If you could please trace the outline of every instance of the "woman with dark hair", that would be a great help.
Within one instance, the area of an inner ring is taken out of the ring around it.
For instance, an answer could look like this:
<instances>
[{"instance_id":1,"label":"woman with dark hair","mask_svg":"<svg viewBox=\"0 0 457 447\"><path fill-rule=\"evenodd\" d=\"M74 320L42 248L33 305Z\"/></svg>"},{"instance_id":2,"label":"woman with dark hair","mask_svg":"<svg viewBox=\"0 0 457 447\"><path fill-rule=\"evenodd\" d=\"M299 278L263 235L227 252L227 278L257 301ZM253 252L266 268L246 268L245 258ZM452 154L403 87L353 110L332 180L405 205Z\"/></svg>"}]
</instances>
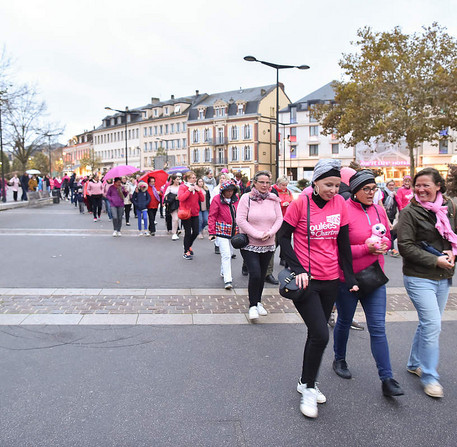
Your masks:
<instances>
[{"instance_id":1,"label":"woman with dark hair","mask_svg":"<svg viewBox=\"0 0 457 447\"><path fill-rule=\"evenodd\" d=\"M94 222L97 222L97 217L99 221L101 217L103 192L104 188L102 183L99 179L98 175L95 175L89 182L87 186L87 194L91 203L94 218Z\"/></svg>"},{"instance_id":2,"label":"woman with dark hair","mask_svg":"<svg viewBox=\"0 0 457 447\"><path fill-rule=\"evenodd\" d=\"M248 317L252 321L268 314L261 301L267 269L271 258L275 251L275 236L283 221L279 197L274 194L270 193L271 181L271 173L267 171L259 171L255 174L251 191L243 195L239 202L236 221L242 233L248 234L248 245L241 249L241 254L247 266L249 277L248 281L249 311Z\"/></svg>"},{"instance_id":3,"label":"woman with dark hair","mask_svg":"<svg viewBox=\"0 0 457 447\"><path fill-rule=\"evenodd\" d=\"M166 211L171 217L171 224L172 240L174 241L179 239L178 230L178 226L179 222L178 213L179 204L178 197L179 186L181 182L181 177L174 174L170 175L170 185L166 188L164 196L164 202L166 207Z\"/></svg>"},{"instance_id":4,"label":"woman with dark hair","mask_svg":"<svg viewBox=\"0 0 457 447\"><path fill-rule=\"evenodd\" d=\"M183 258L187 260L192 260L194 253L192 249L192 245L198 234L199 224L199 217L200 207L199 202L203 202L205 199L201 188L196 184L197 178L193 171L189 171L184 174L184 181L180 186L178 192L179 210L188 215L187 219L182 218L181 221L185 231L184 242L184 253Z\"/></svg>"},{"instance_id":5,"label":"woman with dark hair","mask_svg":"<svg viewBox=\"0 0 457 447\"><path fill-rule=\"evenodd\" d=\"M457 253L456 216L456 202L444 197L445 181L435 168L426 168L415 175L413 182L414 196L400 214L398 225L398 244L400 253L403 258L403 271L405 288L418 313L419 324L415 333L407 365L407 371L420 377L426 394L435 398L441 398L444 394L437 370L439 359L439 337L441 330L441 319L448 297L451 280L455 270L455 257Z\"/></svg>"},{"instance_id":6,"label":"woman with dark hair","mask_svg":"<svg viewBox=\"0 0 457 447\"><path fill-rule=\"evenodd\" d=\"M232 181L225 181L220 188L220 194L214 198L211 203L208 221L208 228L210 240L218 239L221 257L221 266L220 273L224 280L224 286L227 290L232 289L231 258L233 249L229 240L237 233L236 216L236 209L238 205L238 198L236 194L237 187Z\"/></svg>"},{"instance_id":7,"label":"woman with dark hair","mask_svg":"<svg viewBox=\"0 0 457 447\"><path fill-rule=\"evenodd\" d=\"M382 382L382 393L388 397L404 395L403 391L397 381L393 379L388 343L385 330L386 302L386 288L384 284L368 294L354 294L349 291L349 285L344 282L344 273L340 270L340 278L338 296L336 302L338 316L334 331L334 356L333 368L336 374L345 379L351 379L352 375L347 367L346 358L347 343L352 322L357 305L359 300L366 316L367 325L370 336L371 351L377 365L379 378ZM351 197L347 202L349 237L352 254L354 272L357 273L378 262L382 269L384 265L384 255L390 247L390 240L382 243L378 246L373 242L366 242L371 237L374 224L381 224L385 226L386 230L385 238L390 239L389 224L385 210L380 205L374 204L374 196L378 189L372 170L361 170L350 178Z\"/></svg>"},{"instance_id":8,"label":"woman with dark hair","mask_svg":"<svg viewBox=\"0 0 457 447\"><path fill-rule=\"evenodd\" d=\"M210 203L211 195L209 190L202 178L198 178L197 184L201 189L205 199L203 202L200 202L199 223L199 238L203 240L203 231L208 225L208 216L210 207Z\"/></svg>"},{"instance_id":9,"label":"woman with dark hair","mask_svg":"<svg viewBox=\"0 0 457 447\"><path fill-rule=\"evenodd\" d=\"M123 188L122 183L120 177L115 177L113 184L109 188L106 195L107 199L110 201L113 218L113 237L120 237L121 235L122 220L124 209L124 199L128 192Z\"/></svg>"},{"instance_id":10,"label":"woman with dark hair","mask_svg":"<svg viewBox=\"0 0 457 447\"><path fill-rule=\"evenodd\" d=\"M312 191L302 193L299 198L290 204L284 218L284 222L278 234L278 240L281 247L281 255L295 275L297 287L304 289L301 299L294 301L294 305L306 324L308 331L304 352L301 376L296 389L301 394L300 411L307 417L314 418L318 416L317 404L326 402L326 398L317 387L317 378L323 354L329 339L329 332L327 322L338 293L339 263L341 264L347 286L351 292L359 290L352 269L352 258L349 238L347 208L344 198L338 195L341 178L341 164L339 160L331 159L320 159L316 165L312 177ZM293 234L293 248L291 241Z\"/></svg>"}]
</instances>

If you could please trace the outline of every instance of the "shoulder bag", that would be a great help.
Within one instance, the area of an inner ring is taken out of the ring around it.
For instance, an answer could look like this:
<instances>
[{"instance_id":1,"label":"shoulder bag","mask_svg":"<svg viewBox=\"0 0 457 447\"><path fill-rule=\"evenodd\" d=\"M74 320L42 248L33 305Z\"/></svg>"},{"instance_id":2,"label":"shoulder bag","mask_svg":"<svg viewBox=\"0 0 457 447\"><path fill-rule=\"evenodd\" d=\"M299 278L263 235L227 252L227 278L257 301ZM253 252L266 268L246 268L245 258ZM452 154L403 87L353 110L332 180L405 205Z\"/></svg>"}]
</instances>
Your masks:
<instances>
[{"instance_id":1,"label":"shoulder bag","mask_svg":"<svg viewBox=\"0 0 457 447\"><path fill-rule=\"evenodd\" d=\"M282 297L296 301L302 301L305 297L306 293L306 289L299 288L296 282L296 274L288 268L284 268L278 275L279 287L279 292ZM307 195L307 228L308 250L308 257L309 263L308 270L308 274L309 282L311 279L311 266L310 259L311 261L310 248L310 200Z\"/></svg>"},{"instance_id":2,"label":"shoulder bag","mask_svg":"<svg viewBox=\"0 0 457 447\"><path fill-rule=\"evenodd\" d=\"M249 242L249 239L247 234L243 233L238 233L231 237L230 241L233 248L237 249L241 249L247 246ZM249 196L248 208L246 220L248 221L248 218L250 206L250 198Z\"/></svg>"}]
</instances>

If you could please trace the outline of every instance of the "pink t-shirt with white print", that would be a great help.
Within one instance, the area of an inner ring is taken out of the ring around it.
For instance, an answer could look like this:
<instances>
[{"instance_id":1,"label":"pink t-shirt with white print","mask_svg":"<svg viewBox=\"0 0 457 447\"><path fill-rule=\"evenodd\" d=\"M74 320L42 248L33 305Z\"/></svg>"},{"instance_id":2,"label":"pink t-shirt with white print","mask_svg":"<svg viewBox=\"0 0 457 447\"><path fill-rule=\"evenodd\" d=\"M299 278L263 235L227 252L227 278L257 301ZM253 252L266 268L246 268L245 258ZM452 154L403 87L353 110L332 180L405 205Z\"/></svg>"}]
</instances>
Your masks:
<instances>
[{"instance_id":1,"label":"pink t-shirt with white print","mask_svg":"<svg viewBox=\"0 0 457 447\"><path fill-rule=\"evenodd\" d=\"M341 227L348 224L347 208L344 198L339 195L334 196L332 200L328 201L321 210L312 199L310 194L308 195L310 202L310 242L311 264L311 274L314 279L321 280L332 280L337 279L339 275L337 238ZM298 200L293 201L289 206L284 218L284 220L296 228L293 234L293 246L298 259L303 267L308 271L309 267L307 229L307 204L306 193L302 193Z\"/></svg>"}]
</instances>

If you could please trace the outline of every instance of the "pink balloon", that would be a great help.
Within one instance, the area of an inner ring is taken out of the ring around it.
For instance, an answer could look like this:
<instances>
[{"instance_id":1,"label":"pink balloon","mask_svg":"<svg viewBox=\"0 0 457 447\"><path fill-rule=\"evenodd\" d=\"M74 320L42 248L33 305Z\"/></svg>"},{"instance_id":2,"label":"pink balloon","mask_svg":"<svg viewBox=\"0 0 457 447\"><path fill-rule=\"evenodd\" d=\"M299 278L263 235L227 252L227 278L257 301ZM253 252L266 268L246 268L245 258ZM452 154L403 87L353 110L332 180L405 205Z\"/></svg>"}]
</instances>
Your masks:
<instances>
[{"instance_id":1,"label":"pink balloon","mask_svg":"<svg viewBox=\"0 0 457 447\"><path fill-rule=\"evenodd\" d=\"M349 180L356 172L357 171L349 167L343 167L341 170L341 181L347 185L349 186Z\"/></svg>"}]
</instances>

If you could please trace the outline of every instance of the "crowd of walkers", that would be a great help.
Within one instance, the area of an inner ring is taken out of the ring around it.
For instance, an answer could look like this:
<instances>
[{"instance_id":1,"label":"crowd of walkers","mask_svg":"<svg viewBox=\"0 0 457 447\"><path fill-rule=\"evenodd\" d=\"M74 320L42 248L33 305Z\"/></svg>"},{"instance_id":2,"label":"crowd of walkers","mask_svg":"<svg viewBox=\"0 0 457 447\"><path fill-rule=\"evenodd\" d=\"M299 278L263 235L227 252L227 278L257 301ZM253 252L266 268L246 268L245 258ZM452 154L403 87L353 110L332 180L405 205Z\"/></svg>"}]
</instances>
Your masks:
<instances>
[{"instance_id":1,"label":"crowd of walkers","mask_svg":"<svg viewBox=\"0 0 457 447\"><path fill-rule=\"evenodd\" d=\"M274 185L270 171L258 171L249 182L243 182L241 173L221 173L217 181L210 170L201 179L192 171L171 175L159 189L153 176L145 182L136 177L118 177L103 182L96 176L89 178L63 177L52 184L82 212L91 212L95 223L100 219L103 205L114 229L113 236L120 237L123 219L129 227L132 208L136 218L139 236L155 236L157 211L164 218L172 241L178 241L183 231L183 259L191 261L195 258L193 243L197 237L207 237L214 242L216 251L220 256L220 273L226 290L233 287L231 259L237 255L231 243L237 235L245 235L245 241L240 250L243 261L243 273L248 275L248 317L253 323L268 313L262 302L263 283L272 275L274 253L279 245L280 264L289 270L300 292L292 301L307 327L301 372L296 389L301 394L300 411L312 419L318 416L318 405L328 400L317 384L322 358L329 339L329 325L333 328L333 371L343 379L351 379L358 366L347 364L348 338L356 309L359 302L365 314L371 349L384 395L388 397L404 395L401 385L394 379L385 327L386 311L386 278L384 272L384 256L402 257L405 289L417 312L419 321L406 365L407 372L420 378L425 394L440 399L444 394L438 371L441 320L448 297L457 251L457 207L455 201L445 196L445 181L436 169L426 167L412 178L407 175L398 191L393 181L388 181L383 189L378 188L372 171L342 168L338 160L322 159L315 166L311 184L295 200L287 188L288 178L280 177ZM9 182L14 189L25 184L26 178L16 176ZM40 188L40 181L27 177L27 189ZM41 179L41 188L47 187L46 179ZM366 284L367 274L373 283Z\"/></svg>"}]
</instances>

